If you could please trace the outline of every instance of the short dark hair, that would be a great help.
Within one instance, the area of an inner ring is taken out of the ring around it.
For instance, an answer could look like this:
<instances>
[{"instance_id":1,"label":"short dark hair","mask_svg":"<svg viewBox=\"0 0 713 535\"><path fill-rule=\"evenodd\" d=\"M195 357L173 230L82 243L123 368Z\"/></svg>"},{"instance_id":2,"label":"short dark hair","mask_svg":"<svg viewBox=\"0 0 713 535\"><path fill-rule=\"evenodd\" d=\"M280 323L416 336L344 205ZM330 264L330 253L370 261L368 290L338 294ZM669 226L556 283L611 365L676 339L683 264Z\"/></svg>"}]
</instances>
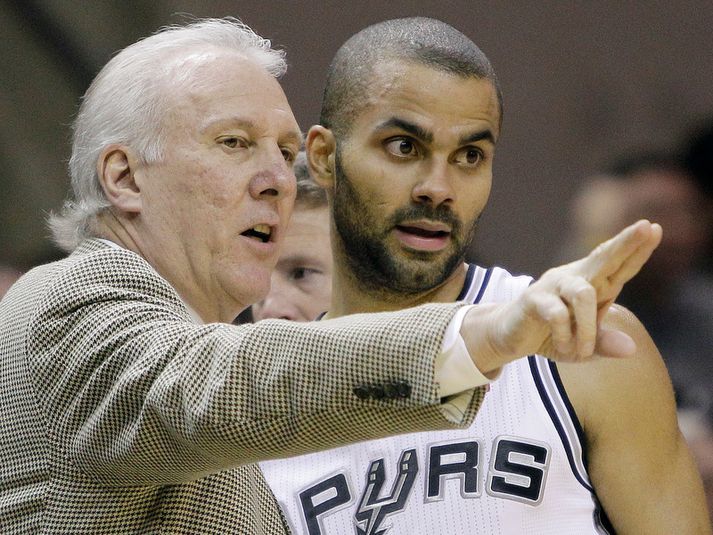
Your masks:
<instances>
[{"instance_id":1,"label":"short dark hair","mask_svg":"<svg viewBox=\"0 0 713 535\"><path fill-rule=\"evenodd\" d=\"M327 196L325 190L314 181L309 171L304 150L300 151L295 159L294 172L296 177L297 189L295 204L297 207L311 209L326 207L328 203Z\"/></svg>"},{"instance_id":2,"label":"short dark hair","mask_svg":"<svg viewBox=\"0 0 713 535\"><path fill-rule=\"evenodd\" d=\"M320 123L338 134L345 134L366 100L375 65L389 59L412 61L462 77L472 77L490 80L496 90L501 118L503 109L500 87L492 65L484 53L465 35L451 26L439 20L421 17L388 20L372 25L355 34L340 47L330 65L323 97Z\"/></svg>"}]
</instances>

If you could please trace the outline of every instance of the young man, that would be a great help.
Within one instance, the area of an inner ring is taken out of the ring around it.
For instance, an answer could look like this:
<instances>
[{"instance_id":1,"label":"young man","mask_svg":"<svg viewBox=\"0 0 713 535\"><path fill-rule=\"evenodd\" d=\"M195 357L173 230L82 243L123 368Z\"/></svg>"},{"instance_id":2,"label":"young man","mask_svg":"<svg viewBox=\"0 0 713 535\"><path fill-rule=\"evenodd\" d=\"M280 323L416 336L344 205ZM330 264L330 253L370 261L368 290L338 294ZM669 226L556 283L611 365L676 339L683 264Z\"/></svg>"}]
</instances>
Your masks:
<instances>
[{"instance_id":1,"label":"young man","mask_svg":"<svg viewBox=\"0 0 713 535\"><path fill-rule=\"evenodd\" d=\"M277 263L271 277L270 291L264 299L252 306L252 316L254 321L271 318L285 319L295 321L311 321L329 308L331 289L332 257L329 230L329 213L325 191L315 183L309 174L304 152L300 152L296 160L294 168L297 186L294 210L289 221Z\"/></svg>"},{"instance_id":2,"label":"young man","mask_svg":"<svg viewBox=\"0 0 713 535\"><path fill-rule=\"evenodd\" d=\"M595 359L587 363L555 363L537 354L508 364L494 383L473 425L467 430L421 433L369 442L288 460L263 463L262 469L296 532L312 535L555 533L709 533L701 484L677 427L673 394L660 356L641 324L627 311L609 304L599 307L599 322L626 332L637 343L634 359ZM486 269L464 263L464 256L490 192L494 151L500 132L502 107L497 80L488 60L470 40L446 24L427 18L392 20L369 27L351 38L338 52L329 70L320 125L311 128L307 141L308 158L315 179L327 189L332 209L332 238L335 260L333 295L328 318L356 312L386 311L423 303L462 300L487 306L521 299L536 286L529 277L514 277L499 268ZM560 279L563 301L546 299L553 306L546 314L558 324L572 307L592 297L573 279ZM585 315L553 329L553 340L560 351L572 346L571 336L585 328Z\"/></svg>"}]
</instances>

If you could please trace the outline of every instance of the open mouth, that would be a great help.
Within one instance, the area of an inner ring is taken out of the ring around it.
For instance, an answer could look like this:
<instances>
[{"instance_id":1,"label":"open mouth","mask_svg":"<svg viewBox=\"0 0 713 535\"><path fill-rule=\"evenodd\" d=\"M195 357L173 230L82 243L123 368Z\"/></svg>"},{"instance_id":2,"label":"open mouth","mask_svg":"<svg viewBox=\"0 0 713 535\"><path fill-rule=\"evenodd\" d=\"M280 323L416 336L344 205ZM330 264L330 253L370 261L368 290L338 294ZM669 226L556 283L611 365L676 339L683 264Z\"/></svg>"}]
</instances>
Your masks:
<instances>
[{"instance_id":1,"label":"open mouth","mask_svg":"<svg viewBox=\"0 0 713 535\"><path fill-rule=\"evenodd\" d=\"M398 229L403 232L425 238L442 238L447 237L450 233L446 231L440 230L436 230L434 231L412 226L396 225Z\"/></svg>"},{"instance_id":2,"label":"open mouth","mask_svg":"<svg viewBox=\"0 0 713 535\"><path fill-rule=\"evenodd\" d=\"M248 237L248 238L260 241L263 243L266 243L270 241L272 230L270 226L266 224L259 224L241 233L241 235Z\"/></svg>"}]
</instances>

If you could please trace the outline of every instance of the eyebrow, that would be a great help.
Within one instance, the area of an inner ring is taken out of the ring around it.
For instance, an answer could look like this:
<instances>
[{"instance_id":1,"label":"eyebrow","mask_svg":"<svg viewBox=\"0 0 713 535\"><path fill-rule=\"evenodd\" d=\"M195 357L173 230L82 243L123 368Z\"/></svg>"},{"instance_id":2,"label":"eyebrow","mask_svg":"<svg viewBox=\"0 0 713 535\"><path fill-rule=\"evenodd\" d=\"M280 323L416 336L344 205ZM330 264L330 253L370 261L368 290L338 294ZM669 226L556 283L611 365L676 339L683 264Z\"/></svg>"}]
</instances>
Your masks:
<instances>
[{"instance_id":1,"label":"eyebrow","mask_svg":"<svg viewBox=\"0 0 713 535\"><path fill-rule=\"evenodd\" d=\"M420 126L396 117L392 117L382 123L377 127L376 131L387 130L393 128L397 128L405 131L424 142L429 143L433 141L433 134Z\"/></svg>"},{"instance_id":2,"label":"eyebrow","mask_svg":"<svg viewBox=\"0 0 713 535\"><path fill-rule=\"evenodd\" d=\"M283 138L286 142L291 143L293 142L301 148L304 144L305 138L303 132L292 131L287 134Z\"/></svg>"},{"instance_id":3,"label":"eyebrow","mask_svg":"<svg viewBox=\"0 0 713 535\"><path fill-rule=\"evenodd\" d=\"M393 117L381 123L377 128L377 131L386 130L393 128L397 128L405 131L424 142L429 143L433 142L433 134L429 131L418 125L404 120L397 117ZM459 137L458 145L465 145L485 140L495 145L495 138L491 129L487 128L486 129L473 132Z\"/></svg>"},{"instance_id":4,"label":"eyebrow","mask_svg":"<svg viewBox=\"0 0 713 535\"><path fill-rule=\"evenodd\" d=\"M246 130L253 130L257 127L252 120L239 117L240 116L234 116L208 122L202 129L202 133L214 127L219 126L235 125ZM304 144L304 134L300 131L290 131L280 140L289 143L294 143L300 147Z\"/></svg>"},{"instance_id":5,"label":"eyebrow","mask_svg":"<svg viewBox=\"0 0 713 535\"><path fill-rule=\"evenodd\" d=\"M313 257L311 258L305 255L297 254L298 255L285 257L279 259L276 265L277 267L290 269L296 267L315 266L319 264L318 268L323 268L322 261Z\"/></svg>"},{"instance_id":6,"label":"eyebrow","mask_svg":"<svg viewBox=\"0 0 713 535\"><path fill-rule=\"evenodd\" d=\"M235 126L249 130L254 129L255 126L253 121L236 116L229 116L231 117L210 118L206 121L201 129L202 132L206 132L212 128L216 128L228 126Z\"/></svg>"},{"instance_id":7,"label":"eyebrow","mask_svg":"<svg viewBox=\"0 0 713 535\"><path fill-rule=\"evenodd\" d=\"M477 131L467 135L462 136L459 140L459 145L464 145L477 142L483 140L489 141L490 143L495 144L495 138L490 128L485 130Z\"/></svg>"}]
</instances>

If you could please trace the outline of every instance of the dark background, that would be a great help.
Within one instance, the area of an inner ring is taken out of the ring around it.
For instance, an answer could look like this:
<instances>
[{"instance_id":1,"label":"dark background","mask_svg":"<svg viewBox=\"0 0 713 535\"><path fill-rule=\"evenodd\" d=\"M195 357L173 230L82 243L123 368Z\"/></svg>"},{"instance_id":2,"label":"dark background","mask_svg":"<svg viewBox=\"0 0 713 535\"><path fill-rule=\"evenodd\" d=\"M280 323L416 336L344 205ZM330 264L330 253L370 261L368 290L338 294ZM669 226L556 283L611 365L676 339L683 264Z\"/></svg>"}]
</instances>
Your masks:
<instances>
[{"instance_id":1,"label":"dark background","mask_svg":"<svg viewBox=\"0 0 713 535\"><path fill-rule=\"evenodd\" d=\"M201 16L236 15L287 53L290 69L284 80L285 91L304 130L317 120L324 74L332 55L346 38L368 24L385 19L413 15L433 16L450 23L471 37L489 55L501 80L505 101L504 131L497 152L493 193L478 234L475 253L486 263L497 263L514 271L538 273L554 261L563 238L569 200L582 180L625 152L647 148L677 148L691 129L713 113L713 1L580 1L497 2L487 1L369 1L351 2L108 0L0 0L0 261L25 269L54 255L43 219L48 211L59 209L68 186L65 164L69 154L69 127L84 89L113 52L162 26L183 21L177 12Z\"/></svg>"}]
</instances>

